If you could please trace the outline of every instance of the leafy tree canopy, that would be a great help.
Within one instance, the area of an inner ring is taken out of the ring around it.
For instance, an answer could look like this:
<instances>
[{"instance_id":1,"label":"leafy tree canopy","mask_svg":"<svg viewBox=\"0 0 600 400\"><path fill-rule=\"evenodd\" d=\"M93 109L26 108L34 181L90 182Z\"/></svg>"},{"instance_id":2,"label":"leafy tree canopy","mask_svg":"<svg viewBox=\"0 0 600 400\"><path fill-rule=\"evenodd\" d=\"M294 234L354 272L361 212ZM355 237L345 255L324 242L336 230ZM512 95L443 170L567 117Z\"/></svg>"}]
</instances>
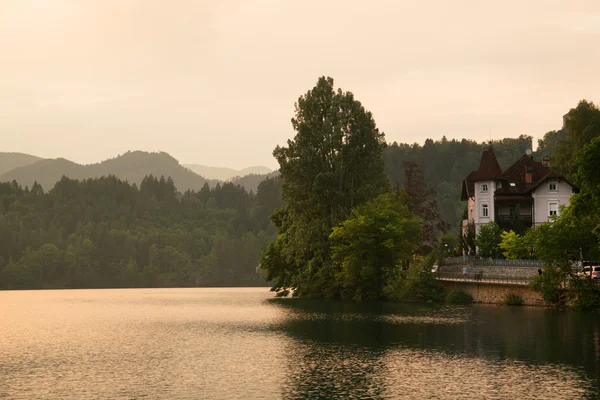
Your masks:
<instances>
[{"instance_id":1,"label":"leafy tree canopy","mask_svg":"<svg viewBox=\"0 0 600 400\"><path fill-rule=\"evenodd\" d=\"M479 232L476 237L476 244L479 250L479 255L486 257L499 258L501 254L501 251L499 246L502 239L501 234L502 230L495 221L490 221L489 223L481 227Z\"/></svg>"},{"instance_id":2,"label":"leafy tree canopy","mask_svg":"<svg viewBox=\"0 0 600 400\"><path fill-rule=\"evenodd\" d=\"M525 259L530 258L529 249L525 240L522 236L511 230L508 232L504 231L501 235L501 241L499 245L500 248L503 252L503 256L507 259Z\"/></svg>"},{"instance_id":3,"label":"leafy tree canopy","mask_svg":"<svg viewBox=\"0 0 600 400\"><path fill-rule=\"evenodd\" d=\"M389 282L390 278L396 275L396 270L400 268L400 264L409 260L419 244L422 229L419 220L408 210L407 197L403 192L382 194L377 198L355 208L350 217L334 229L330 237L332 245L332 260L338 271L337 277L342 287L342 297L356 299L376 299L384 297L383 289Z\"/></svg>"},{"instance_id":4,"label":"leafy tree canopy","mask_svg":"<svg viewBox=\"0 0 600 400\"><path fill-rule=\"evenodd\" d=\"M575 178L577 170L576 159L587 144L591 143L594 138L600 137L600 109L594 103L584 100L579 102L576 108L571 109L566 116L564 138L556 143L554 156L552 161L556 169L571 179Z\"/></svg>"}]
</instances>

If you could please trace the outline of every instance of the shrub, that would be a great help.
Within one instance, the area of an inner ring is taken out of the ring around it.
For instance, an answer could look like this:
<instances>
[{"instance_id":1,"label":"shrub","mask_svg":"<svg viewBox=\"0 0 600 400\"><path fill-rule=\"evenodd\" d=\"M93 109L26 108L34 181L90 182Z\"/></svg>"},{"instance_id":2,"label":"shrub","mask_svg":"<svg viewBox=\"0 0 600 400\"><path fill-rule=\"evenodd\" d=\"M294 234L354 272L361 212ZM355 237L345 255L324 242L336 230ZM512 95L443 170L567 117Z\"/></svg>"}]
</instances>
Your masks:
<instances>
[{"instance_id":1,"label":"shrub","mask_svg":"<svg viewBox=\"0 0 600 400\"><path fill-rule=\"evenodd\" d=\"M460 289L452 289L446 296L446 302L450 304L469 304L473 302L473 299L471 295Z\"/></svg>"},{"instance_id":2,"label":"shrub","mask_svg":"<svg viewBox=\"0 0 600 400\"><path fill-rule=\"evenodd\" d=\"M565 299L562 295L560 287L562 282L566 281L566 274L560 269L553 266L546 266L543 275L536 276L532 279L531 286L532 289L540 294L545 302L549 304L556 305L564 303Z\"/></svg>"},{"instance_id":3,"label":"shrub","mask_svg":"<svg viewBox=\"0 0 600 400\"><path fill-rule=\"evenodd\" d=\"M521 296L519 294L513 293L507 293L503 298L502 303L507 306L519 306L523 304L523 300Z\"/></svg>"},{"instance_id":4,"label":"shrub","mask_svg":"<svg viewBox=\"0 0 600 400\"><path fill-rule=\"evenodd\" d=\"M574 309L582 311L594 311L598 312L600 309L600 288L596 282L588 277L573 277L569 282L565 295L572 305Z\"/></svg>"},{"instance_id":5,"label":"shrub","mask_svg":"<svg viewBox=\"0 0 600 400\"><path fill-rule=\"evenodd\" d=\"M435 261L435 255L432 253L424 259L411 264L408 271L398 271L388 280L388 284L383 289L386 298L392 300L415 300L439 302L444 302L443 288L440 282L435 279L434 274L430 272L431 268Z\"/></svg>"}]
</instances>

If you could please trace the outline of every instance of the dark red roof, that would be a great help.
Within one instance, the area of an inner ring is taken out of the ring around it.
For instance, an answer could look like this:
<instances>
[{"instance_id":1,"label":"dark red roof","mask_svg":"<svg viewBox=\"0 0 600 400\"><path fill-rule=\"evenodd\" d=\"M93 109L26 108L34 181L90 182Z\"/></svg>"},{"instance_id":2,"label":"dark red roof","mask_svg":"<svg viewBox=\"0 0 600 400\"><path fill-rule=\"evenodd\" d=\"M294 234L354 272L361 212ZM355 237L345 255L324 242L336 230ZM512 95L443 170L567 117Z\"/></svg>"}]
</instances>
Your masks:
<instances>
[{"instance_id":1,"label":"dark red roof","mask_svg":"<svg viewBox=\"0 0 600 400\"><path fill-rule=\"evenodd\" d=\"M488 180L492 180L502 173L502 172L492 147L491 145L488 149L483 152L478 170L472 172L467 176L463 182L463 186L461 196L461 200L466 200L473 195L474 189L474 183L477 181Z\"/></svg>"},{"instance_id":2,"label":"dark red roof","mask_svg":"<svg viewBox=\"0 0 600 400\"><path fill-rule=\"evenodd\" d=\"M517 160L502 173L493 150L490 145L488 150L484 151L480 163L479 169L470 173L463 182L461 197L462 200L466 200L474 195L474 182L482 180L493 180L502 182L502 187L495 191L496 199L512 197L514 199L530 196L531 191L549 178L566 180L557 173L544 166L542 162L536 161L530 155L524 155ZM526 173L531 173L531 182L527 184ZM566 182L573 186L570 182Z\"/></svg>"},{"instance_id":3,"label":"dark red roof","mask_svg":"<svg viewBox=\"0 0 600 400\"><path fill-rule=\"evenodd\" d=\"M474 182L484 180L489 180L493 179L502 173L502 171L500 167L492 147L491 146L483 152L478 170L470 174L467 178Z\"/></svg>"},{"instance_id":4,"label":"dark red roof","mask_svg":"<svg viewBox=\"0 0 600 400\"><path fill-rule=\"evenodd\" d=\"M549 178L561 178L561 176L548 168L544 166L542 162L536 161L530 156L523 155L509 167L499 176L495 179L502 181L502 187L496 190L496 195L517 194L526 194L544 181ZM532 175L530 183L527 183L526 176L528 172Z\"/></svg>"}]
</instances>

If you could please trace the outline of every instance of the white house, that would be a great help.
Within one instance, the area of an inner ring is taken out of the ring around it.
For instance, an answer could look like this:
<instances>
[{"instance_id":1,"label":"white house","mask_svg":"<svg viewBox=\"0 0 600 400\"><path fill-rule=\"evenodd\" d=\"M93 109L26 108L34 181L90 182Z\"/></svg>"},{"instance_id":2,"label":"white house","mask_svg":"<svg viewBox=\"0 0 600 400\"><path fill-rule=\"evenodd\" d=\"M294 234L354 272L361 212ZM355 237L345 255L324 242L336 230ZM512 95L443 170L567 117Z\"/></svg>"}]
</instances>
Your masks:
<instances>
[{"instance_id":1,"label":"white house","mask_svg":"<svg viewBox=\"0 0 600 400\"><path fill-rule=\"evenodd\" d=\"M501 170L492 147L483 152L478 170L471 172L463 182L461 199L468 202L468 218L463 221L463 234L469 223L473 223L478 234L480 227L491 221L496 221L500 227L506 230L513 230L518 233L522 233L527 229L547 221L549 216L558 214L560 205L568 205L571 196L578 189L563 177L550 169L550 160L547 156L541 161L535 161L531 155L524 155L517 160L504 171Z\"/></svg>"}]
</instances>

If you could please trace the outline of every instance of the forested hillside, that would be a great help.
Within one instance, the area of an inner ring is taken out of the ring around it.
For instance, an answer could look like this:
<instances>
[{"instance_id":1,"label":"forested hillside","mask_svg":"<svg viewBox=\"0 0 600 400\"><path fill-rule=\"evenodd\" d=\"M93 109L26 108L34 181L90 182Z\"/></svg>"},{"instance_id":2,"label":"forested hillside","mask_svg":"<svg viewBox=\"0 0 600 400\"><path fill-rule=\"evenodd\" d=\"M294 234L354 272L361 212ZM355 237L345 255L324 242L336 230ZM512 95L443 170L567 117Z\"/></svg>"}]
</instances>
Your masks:
<instances>
[{"instance_id":1,"label":"forested hillside","mask_svg":"<svg viewBox=\"0 0 600 400\"><path fill-rule=\"evenodd\" d=\"M138 187L111 176L81 181L63 178L47 193L37 183L30 189L24 189L16 183L0 183L0 289L25 288L211 286L232 285L241 286L264 285L264 281L256 270L261 251L274 236L274 228L267 219L274 209L282 205L279 179L270 179L261 183L255 196L241 187L228 183L211 188L206 184L198 191L188 191L182 195L178 193L172 179L146 177Z\"/></svg>"},{"instance_id":2,"label":"forested hillside","mask_svg":"<svg viewBox=\"0 0 600 400\"><path fill-rule=\"evenodd\" d=\"M479 143L468 139L456 140L448 140L444 137L441 141L427 139L423 145L415 144L411 145L394 143L387 146L383 154L385 162L385 172L393 186L404 187L404 172L402 167L404 161L414 161L423 172L426 184L436 191L439 208L444 219L453 229L460 223L465 203L460 201L460 193L462 181L471 171L477 169L482 153L489 145L488 143ZM508 138L493 142L494 150L498 158L501 168L505 168L524 154L526 150L532 148L532 137L523 135L518 138Z\"/></svg>"},{"instance_id":3,"label":"forested hillside","mask_svg":"<svg viewBox=\"0 0 600 400\"><path fill-rule=\"evenodd\" d=\"M437 141L427 139L423 145L417 144L392 143L384 150L385 172L393 186L403 187L404 172L402 166L404 161L415 161L425 175L426 183L436 191L440 212L448 224L454 228L461 220L463 205L460 201L460 191L462 179L478 166L482 151L489 145L469 140L448 140L444 139ZM11 182L15 180L23 187L31 187L36 180L45 189L52 188L56 182L64 176L74 179L98 178L102 176L114 175L120 179L139 185L145 176L150 175L171 177L178 191L199 190L206 181L212 188L219 181L208 180L179 164L177 160L166 153L151 153L135 151L93 165L80 165L64 159L46 159L17 168L0 175L0 182ZM528 136L521 136L515 139L504 139L493 144L500 163L503 169L522 155L527 148L532 149L532 138ZM247 192L256 192L259 183L268 177L279 176L278 170L265 174L251 174L232 177L231 181L244 187ZM549 151L552 144L540 142L540 146ZM546 142L551 140L550 133L545 136ZM242 172L231 169L229 172Z\"/></svg>"},{"instance_id":4,"label":"forested hillside","mask_svg":"<svg viewBox=\"0 0 600 400\"><path fill-rule=\"evenodd\" d=\"M23 187L31 187L36 180L45 190L49 190L64 176L74 179L80 179L98 178L102 176L114 175L120 179L139 185L146 176L150 175L171 177L179 191L194 190L199 190L207 180L192 171L181 166L177 160L166 153L153 153L138 151L133 151L96 164L81 165L65 159L46 159L8 171L0 176L0 182L11 182L15 180ZM209 181L210 185L215 185L218 181Z\"/></svg>"},{"instance_id":5,"label":"forested hillside","mask_svg":"<svg viewBox=\"0 0 600 400\"><path fill-rule=\"evenodd\" d=\"M268 178L273 178L279 176L279 171L275 171L265 174L254 174L254 173L242 176L237 176L231 179L231 182L238 184L242 186L249 192L251 191L256 192L259 184L264 180Z\"/></svg>"},{"instance_id":6,"label":"forested hillside","mask_svg":"<svg viewBox=\"0 0 600 400\"><path fill-rule=\"evenodd\" d=\"M43 159L27 154L20 153L16 153L0 152L0 175L13 169L16 168L32 164Z\"/></svg>"}]
</instances>

